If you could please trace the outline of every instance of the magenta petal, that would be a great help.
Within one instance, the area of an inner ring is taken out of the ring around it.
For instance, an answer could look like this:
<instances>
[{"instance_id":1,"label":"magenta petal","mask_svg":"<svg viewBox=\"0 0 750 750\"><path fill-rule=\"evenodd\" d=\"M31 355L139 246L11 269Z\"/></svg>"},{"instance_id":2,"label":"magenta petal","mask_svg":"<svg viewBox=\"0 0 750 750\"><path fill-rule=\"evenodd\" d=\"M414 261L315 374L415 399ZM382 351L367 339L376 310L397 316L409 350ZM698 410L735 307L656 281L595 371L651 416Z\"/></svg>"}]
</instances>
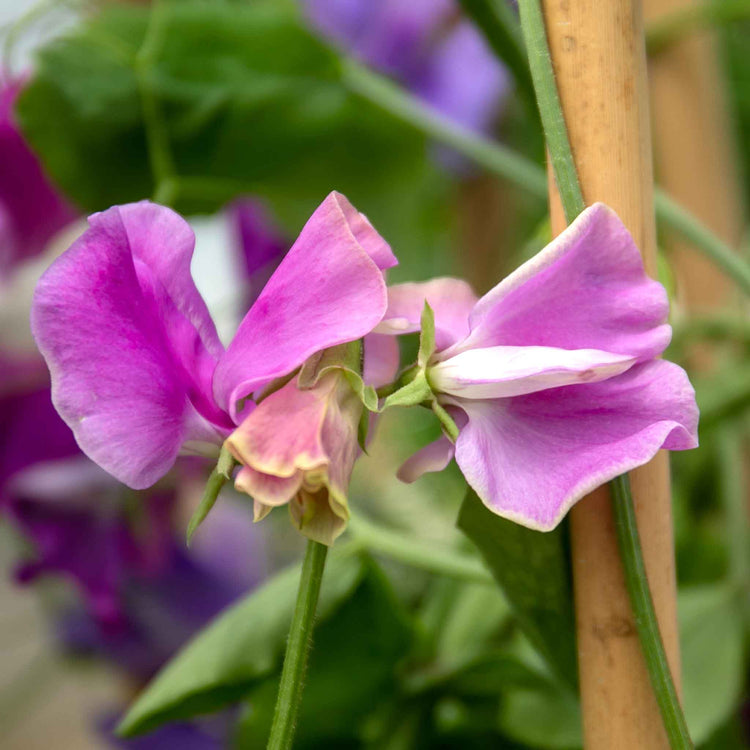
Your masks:
<instances>
[{"instance_id":1,"label":"magenta petal","mask_svg":"<svg viewBox=\"0 0 750 750\"><path fill-rule=\"evenodd\" d=\"M459 279L444 277L421 283L407 283L391 286L388 290L388 308L383 320L377 328L377 332L395 335L419 331L425 300L429 303L434 313L436 333L436 346L439 351L466 337L469 332L469 316L478 299L467 282Z\"/></svg>"},{"instance_id":2,"label":"magenta petal","mask_svg":"<svg viewBox=\"0 0 750 750\"><path fill-rule=\"evenodd\" d=\"M263 385L294 370L315 352L363 337L377 325L386 310L386 287L379 264L391 262L386 257L387 246L365 219L340 195L332 192L312 215L294 244L242 322L237 333L217 367L214 379L214 391L217 401L236 416L237 402Z\"/></svg>"},{"instance_id":3,"label":"magenta petal","mask_svg":"<svg viewBox=\"0 0 750 750\"><path fill-rule=\"evenodd\" d=\"M113 208L89 218L90 227L46 272L37 286L32 311L32 330L50 370L54 406L73 431L82 450L115 477L134 488L148 487L168 471L185 442L219 443L232 423L213 403L210 390L212 372L222 348L205 305L189 275L194 236L186 222L170 209L146 202Z\"/></svg>"},{"instance_id":4,"label":"magenta petal","mask_svg":"<svg viewBox=\"0 0 750 750\"><path fill-rule=\"evenodd\" d=\"M596 349L633 356L644 361L660 354L669 342L672 329L667 325L668 301L664 288L645 274L640 254L630 235L615 213L603 204L596 204L582 213L573 224L536 256L524 264L480 300L471 316L471 334L449 354L472 348L505 345L527 346L531 345L556 347L566 349Z\"/></svg>"},{"instance_id":5,"label":"magenta petal","mask_svg":"<svg viewBox=\"0 0 750 750\"><path fill-rule=\"evenodd\" d=\"M397 473L397 478L406 483L412 483L426 473L443 471L454 457L455 447L446 436L442 436L437 440L431 443L421 449L402 464Z\"/></svg>"},{"instance_id":6,"label":"magenta petal","mask_svg":"<svg viewBox=\"0 0 750 750\"><path fill-rule=\"evenodd\" d=\"M672 363L657 360L634 366L622 375L597 383L567 386L512 398L487 401L462 401L460 405L468 416L468 424L461 429L456 446L456 460L466 479L487 506L497 514L534 529L549 530L555 527L573 504L596 487L623 473L646 463L662 448L680 450L696 447L698 413L693 389L684 371Z\"/></svg>"}]
</instances>

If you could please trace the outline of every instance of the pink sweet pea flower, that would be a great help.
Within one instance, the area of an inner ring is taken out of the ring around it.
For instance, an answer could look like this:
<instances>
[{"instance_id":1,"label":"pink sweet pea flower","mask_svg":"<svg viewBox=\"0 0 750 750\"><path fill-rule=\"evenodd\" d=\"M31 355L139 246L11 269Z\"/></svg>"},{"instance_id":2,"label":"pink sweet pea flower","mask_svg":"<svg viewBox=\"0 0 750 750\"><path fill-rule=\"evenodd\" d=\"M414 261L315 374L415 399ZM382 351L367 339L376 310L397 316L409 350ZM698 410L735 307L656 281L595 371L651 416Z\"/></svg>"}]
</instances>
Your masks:
<instances>
[{"instance_id":1,"label":"pink sweet pea flower","mask_svg":"<svg viewBox=\"0 0 750 750\"><path fill-rule=\"evenodd\" d=\"M388 245L342 195L333 192L320 204L244 319L226 351L189 272L195 237L188 224L172 210L146 201L112 208L89 218L90 228L51 266L37 285L32 312L32 330L51 372L53 404L73 431L80 448L93 460L125 484L137 489L149 487L167 472L181 453L217 454L218 447L255 407L251 396L262 391L274 380L291 374L316 352L364 337L381 319L388 305L383 270L397 263Z\"/></svg>"},{"instance_id":2,"label":"pink sweet pea flower","mask_svg":"<svg viewBox=\"0 0 750 750\"><path fill-rule=\"evenodd\" d=\"M418 330L425 299L435 312L435 352L426 364L426 379L439 402L460 427L455 445L445 436L423 449L402 466L400 477L410 482L425 472L443 469L454 456L468 482L487 506L497 514L536 530L552 530L576 501L601 484L650 460L660 448L679 450L697 447L698 412L693 390L684 371L675 364L656 359L669 343L668 302L664 288L646 275L638 249L615 213L600 203L589 208L559 237L478 301L465 282L448 278L421 284L405 284L389 289L389 309L377 331L394 334Z\"/></svg>"},{"instance_id":3,"label":"pink sweet pea flower","mask_svg":"<svg viewBox=\"0 0 750 750\"><path fill-rule=\"evenodd\" d=\"M276 506L288 504L293 521L300 531L316 541L330 545L344 530L349 517L347 491L354 464L359 452L357 441L358 426L364 406L342 372L327 372L312 388L300 389L294 380L263 401L229 438L227 444L234 458L243 465L236 477L235 487L254 498L255 520L261 519Z\"/></svg>"}]
</instances>

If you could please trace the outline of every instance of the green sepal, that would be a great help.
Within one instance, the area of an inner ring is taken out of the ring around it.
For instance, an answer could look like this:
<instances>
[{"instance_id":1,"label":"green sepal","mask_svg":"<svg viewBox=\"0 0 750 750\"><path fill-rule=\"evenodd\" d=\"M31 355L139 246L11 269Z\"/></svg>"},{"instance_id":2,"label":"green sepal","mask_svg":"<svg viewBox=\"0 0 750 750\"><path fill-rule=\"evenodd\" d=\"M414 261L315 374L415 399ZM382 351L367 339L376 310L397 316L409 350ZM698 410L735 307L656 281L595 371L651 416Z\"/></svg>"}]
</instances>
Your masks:
<instances>
[{"instance_id":1,"label":"green sepal","mask_svg":"<svg viewBox=\"0 0 750 750\"><path fill-rule=\"evenodd\" d=\"M424 369L419 369L413 380L386 398L381 410L382 411L394 406L414 406L433 399L433 394L426 377Z\"/></svg>"},{"instance_id":2,"label":"green sepal","mask_svg":"<svg viewBox=\"0 0 750 750\"><path fill-rule=\"evenodd\" d=\"M421 316L421 325L420 342L418 356L418 363L421 368L425 368L435 351L436 345L435 340L435 326L434 313L428 302L425 300L424 307Z\"/></svg>"},{"instance_id":3,"label":"green sepal","mask_svg":"<svg viewBox=\"0 0 750 750\"><path fill-rule=\"evenodd\" d=\"M226 444L222 446L217 464L209 476L201 502L193 514L188 525L186 537L186 543L189 548L193 535L213 507L224 484L232 478L232 473L236 463Z\"/></svg>"},{"instance_id":4,"label":"green sepal","mask_svg":"<svg viewBox=\"0 0 750 750\"><path fill-rule=\"evenodd\" d=\"M378 398L375 389L371 386L365 384L361 376L362 340L353 342L329 348L310 357L303 365L298 376L297 385L302 391L313 388L323 376L334 370L339 370L343 373L352 389L367 410L378 412Z\"/></svg>"},{"instance_id":5,"label":"green sepal","mask_svg":"<svg viewBox=\"0 0 750 750\"><path fill-rule=\"evenodd\" d=\"M357 434L359 446L364 454L368 455L366 446L368 437L369 429L370 411L367 409L363 409L358 425L358 434Z\"/></svg>"}]
</instances>

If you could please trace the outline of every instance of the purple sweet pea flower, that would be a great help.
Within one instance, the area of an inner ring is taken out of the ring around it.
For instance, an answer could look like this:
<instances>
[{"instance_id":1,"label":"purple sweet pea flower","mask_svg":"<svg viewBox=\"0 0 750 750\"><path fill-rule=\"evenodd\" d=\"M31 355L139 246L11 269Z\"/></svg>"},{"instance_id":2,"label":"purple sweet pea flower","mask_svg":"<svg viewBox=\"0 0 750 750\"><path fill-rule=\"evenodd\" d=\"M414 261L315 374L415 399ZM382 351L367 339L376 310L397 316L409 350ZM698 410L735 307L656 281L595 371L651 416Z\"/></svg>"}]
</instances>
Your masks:
<instances>
[{"instance_id":1,"label":"purple sweet pea flower","mask_svg":"<svg viewBox=\"0 0 750 750\"><path fill-rule=\"evenodd\" d=\"M248 307L253 304L289 249L290 243L275 224L266 208L256 199L245 197L231 203L228 210L229 219L236 246L239 250L248 290L246 297Z\"/></svg>"},{"instance_id":2,"label":"purple sweet pea flower","mask_svg":"<svg viewBox=\"0 0 750 750\"><path fill-rule=\"evenodd\" d=\"M427 383L460 428L455 447L446 436L417 453L401 468L400 477L410 482L425 472L443 469L454 456L466 479L486 505L497 514L534 529L549 530L555 527L573 504L597 486L650 460L660 448L682 450L696 447L698 413L693 390L684 371L675 364L657 359L670 340L666 290L646 275L638 249L618 217L605 205L594 204L554 241L478 301L465 283L451 278L390 288L389 310L377 330L384 334L417 331L425 299L435 311L436 349L426 367Z\"/></svg>"},{"instance_id":3,"label":"purple sweet pea flower","mask_svg":"<svg viewBox=\"0 0 750 750\"><path fill-rule=\"evenodd\" d=\"M471 22L461 17L456 4L450 0L414 0L408 3L397 0L305 0L304 6L312 25L323 34L373 67L396 77L423 99L445 115L472 130L487 133L498 114L510 85L508 74L495 57Z\"/></svg>"},{"instance_id":4,"label":"purple sweet pea flower","mask_svg":"<svg viewBox=\"0 0 750 750\"><path fill-rule=\"evenodd\" d=\"M22 87L21 80L2 86L0 90L0 163L2 167L0 174L0 281L4 278L19 261L30 258L42 252L49 241L56 233L77 216L75 211L50 183L36 157L27 145L14 120L13 107Z\"/></svg>"},{"instance_id":5,"label":"purple sweet pea flower","mask_svg":"<svg viewBox=\"0 0 750 750\"><path fill-rule=\"evenodd\" d=\"M215 327L189 273L195 237L186 222L173 211L146 201L113 208L89 218L90 228L53 264L37 285L32 312L32 330L51 372L53 400L59 413L71 428L82 451L117 478L135 489L150 486L168 471L180 453L212 453L255 407L250 398L274 381L295 371L313 353L364 337L379 323L387 307L383 270L397 263L388 245L343 196L332 192L316 210L244 319L226 352L219 341Z\"/></svg>"}]
</instances>

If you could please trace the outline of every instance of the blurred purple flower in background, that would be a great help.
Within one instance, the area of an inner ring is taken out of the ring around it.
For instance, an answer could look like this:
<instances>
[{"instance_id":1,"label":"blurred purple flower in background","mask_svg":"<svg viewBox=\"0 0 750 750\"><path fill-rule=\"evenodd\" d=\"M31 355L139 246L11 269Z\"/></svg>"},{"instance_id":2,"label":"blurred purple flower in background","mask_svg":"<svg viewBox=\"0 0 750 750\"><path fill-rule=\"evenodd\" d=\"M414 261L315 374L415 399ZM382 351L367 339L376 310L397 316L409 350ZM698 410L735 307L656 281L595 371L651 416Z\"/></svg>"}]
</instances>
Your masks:
<instances>
[{"instance_id":1,"label":"blurred purple flower in background","mask_svg":"<svg viewBox=\"0 0 750 750\"><path fill-rule=\"evenodd\" d=\"M76 217L77 213L73 208L51 184L37 158L26 143L14 120L13 109L16 99L22 88L22 80L17 80L3 85L0 91L0 163L2 170L0 177L0 282L20 262L40 254L54 235Z\"/></svg>"},{"instance_id":2,"label":"blurred purple flower in background","mask_svg":"<svg viewBox=\"0 0 750 750\"><path fill-rule=\"evenodd\" d=\"M365 63L396 78L421 98L446 116L474 131L488 132L499 114L510 87L510 76L497 60L471 22L462 16L455 2L451 0L415 0L408 2L397 0L304 0L303 4L311 24L324 35Z\"/></svg>"},{"instance_id":3,"label":"blurred purple flower in background","mask_svg":"<svg viewBox=\"0 0 750 750\"><path fill-rule=\"evenodd\" d=\"M247 288L245 299L246 308L250 307L257 298L265 285L289 249L291 244L274 222L270 213L259 200L249 197L243 197L231 203L228 208L228 217L234 245L240 253L241 266L245 276Z\"/></svg>"}]
</instances>

